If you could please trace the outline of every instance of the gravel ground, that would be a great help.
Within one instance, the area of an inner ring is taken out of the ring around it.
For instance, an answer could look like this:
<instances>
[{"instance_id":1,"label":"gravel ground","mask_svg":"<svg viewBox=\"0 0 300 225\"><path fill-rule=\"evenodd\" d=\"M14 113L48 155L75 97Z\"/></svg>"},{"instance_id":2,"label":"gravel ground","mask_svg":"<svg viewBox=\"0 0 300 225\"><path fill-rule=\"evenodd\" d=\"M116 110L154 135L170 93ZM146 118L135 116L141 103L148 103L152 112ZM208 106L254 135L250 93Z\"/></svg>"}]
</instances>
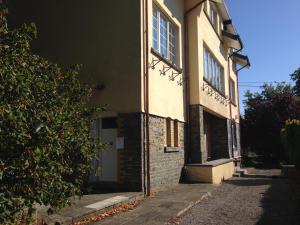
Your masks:
<instances>
[{"instance_id":1,"label":"gravel ground","mask_svg":"<svg viewBox=\"0 0 300 225\"><path fill-rule=\"evenodd\" d=\"M279 172L279 170L257 170L253 175L242 178L235 178L227 181L218 188L212 193L212 197L203 201L194 207L184 215L176 220L174 224L188 225L189 224L200 224L221 225L225 224L234 225L251 225L255 224L260 225L300 225L300 188L299 181L291 180L275 177Z\"/></svg>"}]
</instances>

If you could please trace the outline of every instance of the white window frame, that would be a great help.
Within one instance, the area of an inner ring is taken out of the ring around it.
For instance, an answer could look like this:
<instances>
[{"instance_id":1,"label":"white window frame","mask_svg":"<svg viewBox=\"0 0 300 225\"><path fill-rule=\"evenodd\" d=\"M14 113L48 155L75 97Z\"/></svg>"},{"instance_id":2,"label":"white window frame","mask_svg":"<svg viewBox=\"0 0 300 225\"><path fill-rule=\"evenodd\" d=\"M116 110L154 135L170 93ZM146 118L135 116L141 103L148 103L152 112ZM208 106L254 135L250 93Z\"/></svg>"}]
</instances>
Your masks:
<instances>
[{"instance_id":1,"label":"white window frame","mask_svg":"<svg viewBox=\"0 0 300 225\"><path fill-rule=\"evenodd\" d=\"M152 48L156 51L164 58L171 62L172 64L176 65L177 63L177 38L178 30L175 24L169 19L167 15L162 12L156 5L153 5L153 9L152 28ZM161 47L162 49L161 40L161 21L162 19L166 20L167 24L166 45L166 55L162 52ZM155 30L154 23L154 19L156 15L157 22L156 37L155 35L154 28ZM172 37L174 38L173 42L171 41ZM157 44L157 46L155 46L155 41Z\"/></svg>"},{"instance_id":2,"label":"white window frame","mask_svg":"<svg viewBox=\"0 0 300 225\"><path fill-rule=\"evenodd\" d=\"M212 24L215 29L218 30L218 19L219 15L212 2L210 5L210 10L209 15L210 13L209 17Z\"/></svg>"},{"instance_id":3,"label":"white window frame","mask_svg":"<svg viewBox=\"0 0 300 225\"><path fill-rule=\"evenodd\" d=\"M216 89L222 93L225 94L225 84L224 79L225 81L224 69L221 65L216 59L209 49L205 46L204 45L203 52L204 58L203 62L204 74L204 80L207 82Z\"/></svg>"}]
</instances>

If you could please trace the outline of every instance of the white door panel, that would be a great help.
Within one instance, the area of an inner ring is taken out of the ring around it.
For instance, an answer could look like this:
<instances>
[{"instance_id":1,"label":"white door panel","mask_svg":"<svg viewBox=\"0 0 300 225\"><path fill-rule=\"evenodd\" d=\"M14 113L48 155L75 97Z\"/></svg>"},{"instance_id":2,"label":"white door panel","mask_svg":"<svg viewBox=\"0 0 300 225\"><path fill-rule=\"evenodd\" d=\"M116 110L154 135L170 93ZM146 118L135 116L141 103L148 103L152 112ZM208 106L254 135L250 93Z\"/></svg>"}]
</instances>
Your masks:
<instances>
[{"instance_id":1,"label":"white door panel","mask_svg":"<svg viewBox=\"0 0 300 225\"><path fill-rule=\"evenodd\" d=\"M111 127L103 126L103 119L105 120L106 118L102 118L96 120L94 126L95 127L97 136L103 144L106 144L106 149L99 151L97 160L94 160L92 173L90 179L91 182L117 182L117 151L116 146L117 132L117 128Z\"/></svg>"}]
</instances>

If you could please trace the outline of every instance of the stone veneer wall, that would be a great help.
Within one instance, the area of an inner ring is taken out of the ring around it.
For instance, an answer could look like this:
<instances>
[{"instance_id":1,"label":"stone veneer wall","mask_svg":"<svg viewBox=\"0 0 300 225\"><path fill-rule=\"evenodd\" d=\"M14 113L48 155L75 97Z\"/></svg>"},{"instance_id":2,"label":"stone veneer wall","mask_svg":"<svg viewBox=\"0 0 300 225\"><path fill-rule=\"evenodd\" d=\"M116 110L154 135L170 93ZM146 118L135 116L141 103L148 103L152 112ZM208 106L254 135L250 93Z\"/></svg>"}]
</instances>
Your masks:
<instances>
[{"instance_id":1,"label":"stone veneer wall","mask_svg":"<svg viewBox=\"0 0 300 225\"><path fill-rule=\"evenodd\" d=\"M190 124L189 128L190 140L190 146L187 158L188 163L203 163L207 161L207 153L204 146L205 146L204 141L204 111L202 106L200 105L191 105L190 108Z\"/></svg>"},{"instance_id":2,"label":"stone veneer wall","mask_svg":"<svg viewBox=\"0 0 300 225\"><path fill-rule=\"evenodd\" d=\"M238 149L237 150L239 154L240 157L241 155L241 131L240 124L237 123L236 125L237 129L237 147Z\"/></svg>"},{"instance_id":3,"label":"stone veneer wall","mask_svg":"<svg viewBox=\"0 0 300 225\"><path fill-rule=\"evenodd\" d=\"M212 149L212 159L214 160L224 158L230 158L230 155L228 147L229 147L229 136L231 136L228 132L227 119L222 119L212 115L210 115L211 120L212 135L211 133Z\"/></svg>"},{"instance_id":4,"label":"stone veneer wall","mask_svg":"<svg viewBox=\"0 0 300 225\"><path fill-rule=\"evenodd\" d=\"M180 147L176 148L177 152L165 152L164 140L165 118L157 117L151 115L149 123L150 133L150 149L151 185L151 189L153 190L163 189L179 183L180 181L182 171L184 164L185 136L185 123L178 122L179 132L179 146Z\"/></svg>"},{"instance_id":5,"label":"stone veneer wall","mask_svg":"<svg viewBox=\"0 0 300 225\"><path fill-rule=\"evenodd\" d=\"M211 129L211 154L212 160L216 159L225 158L231 158L232 141L231 138L231 129L227 119L222 119L215 116L204 111L202 105L190 105L190 119L191 123L189 128L190 130L190 146L188 156L188 163L205 163L207 160L207 153L205 148L204 127L204 120L209 118Z\"/></svg>"},{"instance_id":6,"label":"stone veneer wall","mask_svg":"<svg viewBox=\"0 0 300 225\"><path fill-rule=\"evenodd\" d=\"M128 114L118 114L118 137L124 137L124 149L118 151L118 157L119 167L118 169L119 173L118 178L120 186L127 190L134 191L142 191L143 189L143 152L143 114L139 113L132 113Z\"/></svg>"},{"instance_id":7,"label":"stone veneer wall","mask_svg":"<svg viewBox=\"0 0 300 225\"><path fill-rule=\"evenodd\" d=\"M237 144L233 149L234 153L233 157L237 158L241 157L241 142L240 138L241 140L240 135L240 124L236 123L235 122L236 134Z\"/></svg>"}]
</instances>

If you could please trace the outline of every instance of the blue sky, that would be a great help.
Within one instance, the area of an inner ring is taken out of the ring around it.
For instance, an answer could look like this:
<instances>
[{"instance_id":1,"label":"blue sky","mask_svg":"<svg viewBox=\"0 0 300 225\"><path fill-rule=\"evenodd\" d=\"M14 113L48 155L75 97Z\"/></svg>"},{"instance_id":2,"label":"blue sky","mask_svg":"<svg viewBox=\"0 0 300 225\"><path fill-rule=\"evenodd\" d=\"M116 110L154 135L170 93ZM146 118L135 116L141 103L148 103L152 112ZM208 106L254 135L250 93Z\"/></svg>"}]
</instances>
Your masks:
<instances>
[{"instance_id":1,"label":"blue sky","mask_svg":"<svg viewBox=\"0 0 300 225\"><path fill-rule=\"evenodd\" d=\"M300 66L300 0L227 0L227 4L234 24L243 41L245 48L243 52L249 56L252 65L250 69L242 70L239 75L241 103L244 97L243 97L246 90L256 91L260 89L252 86L258 86L262 84L253 82L264 82L285 81L290 82L289 75ZM243 105L241 104L241 110L243 113Z\"/></svg>"}]
</instances>

